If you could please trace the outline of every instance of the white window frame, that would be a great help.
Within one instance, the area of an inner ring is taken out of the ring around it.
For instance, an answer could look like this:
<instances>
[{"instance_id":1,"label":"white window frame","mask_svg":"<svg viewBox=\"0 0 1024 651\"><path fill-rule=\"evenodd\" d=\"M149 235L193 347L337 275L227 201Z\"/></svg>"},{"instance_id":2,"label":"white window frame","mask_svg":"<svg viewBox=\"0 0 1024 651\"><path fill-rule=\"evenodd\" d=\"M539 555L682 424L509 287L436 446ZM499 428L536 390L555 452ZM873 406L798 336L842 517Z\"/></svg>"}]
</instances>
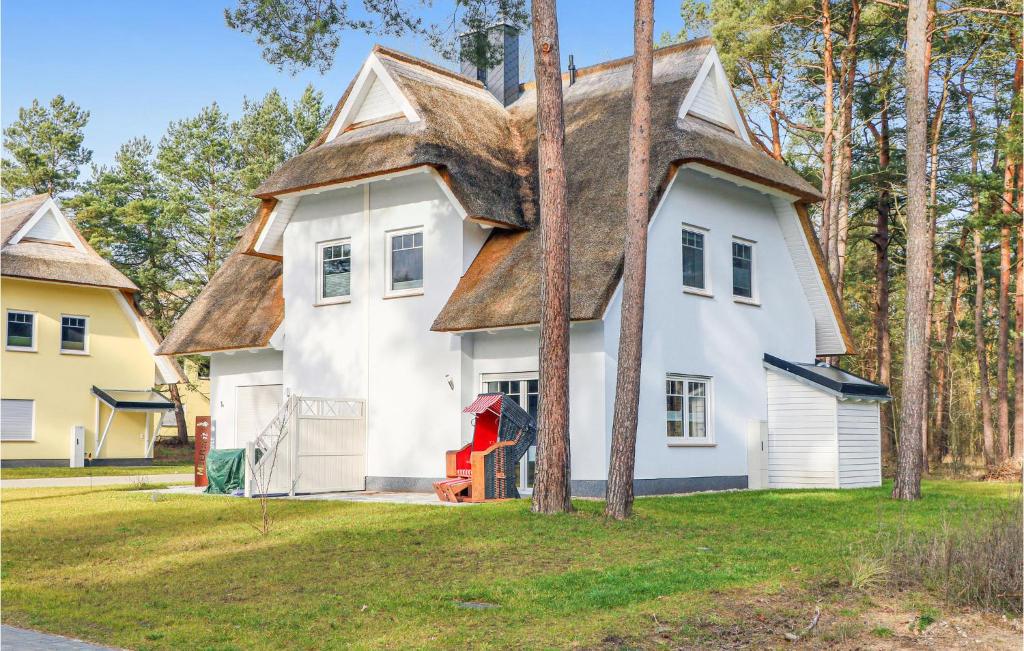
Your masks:
<instances>
[{"instance_id":1,"label":"white window frame","mask_svg":"<svg viewBox=\"0 0 1024 651\"><path fill-rule=\"evenodd\" d=\"M681 225L679 245L680 259L679 257L680 264L679 269L682 288L684 293L708 297L713 297L710 258L710 250L709 243L711 229L683 222ZM682 234L687 231L702 235L703 237L703 266L704 288L686 285L683 279L683 257Z\"/></svg>"},{"instance_id":2,"label":"white window frame","mask_svg":"<svg viewBox=\"0 0 1024 651\"><path fill-rule=\"evenodd\" d=\"M758 286L758 267L757 242L753 240L734 235L731 240L730 245L730 272L732 277L735 273L734 260L732 253L732 243L738 243L750 247L751 253L751 297L732 294L734 302L758 306L760 305ZM734 279L730 277L730 284ZM730 290L732 293L732 284Z\"/></svg>"},{"instance_id":3,"label":"white window frame","mask_svg":"<svg viewBox=\"0 0 1024 651\"><path fill-rule=\"evenodd\" d=\"M4 336L5 350L15 352L37 352L38 340L38 317L37 313L29 310L7 309L4 316ZM28 347L8 345L9 314L20 314L32 316L32 345Z\"/></svg>"},{"instance_id":4,"label":"white window frame","mask_svg":"<svg viewBox=\"0 0 1024 651\"><path fill-rule=\"evenodd\" d=\"M683 427L683 437L670 437L667 432L667 405L666 408L665 421L667 445L671 447L711 447L717 445L714 434L715 408L715 395L713 377L704 375L672 373L666 373L665 381L684 381L684 386L682 419ZM705 384L705 400L706 406L705 423L706 437L688 437L687 433L689 426L687 415L689 405L687 388L690 381L701 382Z\"/></svg>"},{"instance_id":5,"label":"white window frame","mask_svg":"<svg viewBox=\"0 0 1024 651\"><path fill-rule=\"evenodd\" d=\"M385 290L384 299L423 295L426 284L426 244L425 229L422 225L387 231L385 235ZM396 290L392 288L392 241L396 236L422 233L423 244L421 248L423 257L422 267L423 275L421 287Z\"/></svg>"},{"instance_id":6,"label":"white window frame","mask_svg":"<svg viewBox=\"0 0 1024 651\"><path fill-rule=\"evenodd\" d=\"M491 373L480 373L480 392L486 392L488 382L524 382L532 380L539 380L539 373L535 371L527 371L523 372ZM532 495L534 488L527 485L529 454L529 450L519 462L521 483L517 488L524 495ZM520 406L525 412L528 407L526 403L528 394L525 388L521 384L520 395L521 399ZM539 384L538 386L538 407L539 405ZM536 449L536 442L532 448Z\"/></svg>"},{"instance_id":7,"label":"white window frame","mask_svg":"<svg viewBox=\"0 0 1024 651\"><path fill-rule=\"evenodd\" d=\"M71 355L90 355L90 316L74 314L61 314L60 316L60 329L58 334L60 345L60 354ZM63 322L65 318L75 318L85 320L84 345L84 349L80 351L79 350L67 349L64 348L63 332L64 323Z\"/></svg>"},{"instance_id":8,"label":"white window frame","mask_svg":"<svg viewBox=\"0 0 1024 651\"><path fill-rule=\"evenodd\" d=\"M351 302L351 298L353 289L352 282L354 278L354 271L352 261L354 250L353 252L351 237L345 237L316 243L316 298L315 305L331 305ZM348 295L333 297L324 297L323 272L323 252L328 247L342 244L348 244L350 248L350 287Z\"/></svg>"},{"instance_id":9,"label":"white window frame","mask_svg":"<svg viewBox=\"0 0 1024 651\"><path fill-rule=\"evenodd\" d=\"M35 427L36 421L36 407L34 399L8 398L3 398L0 402L0 409L2 409L2 401L11 400L26 401L31 403L30 432L30 438L9 438L5 436L0 431L0 441L13 443L22 442L34 442L36 439L35 435L36 431Z\"/></svg>"}]
</instances>

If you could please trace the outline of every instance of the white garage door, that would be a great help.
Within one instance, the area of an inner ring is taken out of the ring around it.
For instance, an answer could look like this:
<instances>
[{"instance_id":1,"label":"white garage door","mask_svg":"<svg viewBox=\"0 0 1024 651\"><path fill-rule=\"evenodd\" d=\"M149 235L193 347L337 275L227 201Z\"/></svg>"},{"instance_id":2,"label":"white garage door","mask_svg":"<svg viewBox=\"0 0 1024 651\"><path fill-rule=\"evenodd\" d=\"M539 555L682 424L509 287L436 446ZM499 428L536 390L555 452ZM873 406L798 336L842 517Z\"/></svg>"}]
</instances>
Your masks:
<instances>
[{"instance_id":1,"label":"white garage door","mask_svg":"<svg viewBox=\"0 0 1024 651\"><path fill-rule=\"evenodd\" d=\"M246 443L254 440L275 416L283 402L283 395L282 385L278 384L260 385L240 386L236 387L236 419L235 446L244 447Z\"/></svg>"}]
</instances>

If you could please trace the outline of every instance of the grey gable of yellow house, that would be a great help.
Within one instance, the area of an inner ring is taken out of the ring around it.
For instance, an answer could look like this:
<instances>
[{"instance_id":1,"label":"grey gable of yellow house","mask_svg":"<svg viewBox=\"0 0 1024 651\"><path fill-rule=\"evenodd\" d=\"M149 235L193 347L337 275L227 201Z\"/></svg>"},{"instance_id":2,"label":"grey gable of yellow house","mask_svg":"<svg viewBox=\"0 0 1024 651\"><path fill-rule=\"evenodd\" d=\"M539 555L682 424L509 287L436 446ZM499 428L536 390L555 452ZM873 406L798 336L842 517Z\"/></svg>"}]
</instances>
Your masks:
<instances>
[{"instance_id":1,"label":"grey gable of yellow house","mask_svg":"<svg viewBox=\"0 0 1024 651\"><path fill-rule=\"evenodd\" d=\"M432 326L436 331L468 331L534 324L540 319L540 238L538 229L535 90L526 84L517 100L505 108L476 81L407 55L377 46L371 55L398 87L417 119L385 119L347 131L337 120L356 84L354 80L339 102L330 125L306 152L286 162L255 192L264 203L231 256L167 338L158 352L172 354L266 347L284 316L280 257L259 248L259 239L280 203L301 192L425 166L436 169L469 218L495 227ZM621 277L623 249L630 89L630 57L579 70L574 84L564 77L568 205L571 233L571 318L578 321L600 319ZM679 166L695 165L780 191L803 206L821 199L818 190L785 164L766 155L752 140L740 115L731 125L682 113L680 109L714 52L710 39L699 39L657 50L654 68L652 164L650 182L652 211ZM813 255L831 314L839 331L835 352L852 352L852 343L805 210L801 209L802 236Z\"/></svg>"}]
</instances>

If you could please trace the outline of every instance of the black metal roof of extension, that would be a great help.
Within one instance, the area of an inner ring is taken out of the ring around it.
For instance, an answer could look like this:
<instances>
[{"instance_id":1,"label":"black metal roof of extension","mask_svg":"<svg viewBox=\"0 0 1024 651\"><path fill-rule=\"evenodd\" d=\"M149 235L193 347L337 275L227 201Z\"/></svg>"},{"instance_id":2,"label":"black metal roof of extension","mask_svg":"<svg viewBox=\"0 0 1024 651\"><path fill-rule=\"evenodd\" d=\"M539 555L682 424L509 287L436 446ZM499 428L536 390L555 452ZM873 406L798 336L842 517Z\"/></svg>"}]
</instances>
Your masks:
<instances>
[{"instance_id":1,"label":"black metal roof of extension","mask_svg":"<svg viewBox=\"0 0 1024 651\"><path fill-rule=\"evenodd\" d=\"M873 382L837 367L810 363L800 363L790 362L765 353L764 358L765 364L789 373L799 378L822 387L845 397L879 400L886 400L891 399L888 387Z\"/></svg>"},{"instance_id":2,"label":"black metal roof of extension","mask_svg":"<svg viewBox=\"0 0 1024 651\"><path fill-rule=\"evenodd\" d=\"M93 385L92 393L111 408L119 410L136 411L166 411L174 408L174 403L158 392L150 390L101 389Z\"/></svg>"}]
</instances>

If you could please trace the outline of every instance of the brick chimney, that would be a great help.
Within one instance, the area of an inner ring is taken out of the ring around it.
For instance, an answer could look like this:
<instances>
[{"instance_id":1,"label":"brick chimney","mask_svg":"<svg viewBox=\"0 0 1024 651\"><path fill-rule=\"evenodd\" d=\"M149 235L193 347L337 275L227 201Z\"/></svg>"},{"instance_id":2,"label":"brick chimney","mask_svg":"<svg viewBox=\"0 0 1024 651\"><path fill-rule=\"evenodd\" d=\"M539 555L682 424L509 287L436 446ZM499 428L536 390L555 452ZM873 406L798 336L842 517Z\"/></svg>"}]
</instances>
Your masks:
<instances>
[{"instance_id":1,"label":"brick chimney","mask_svg":"<svg viewBox=\"0 0 1024 651\"><path fill-rule=\"evenodd\" d=\"M461 36L462 55L461 60L461 75L481 81L490 92L506 107L519 97L519 30L513 26L502 22L491 26L482 31L469 32ZM486 38L492 48L496 48L502 61L489 69L479 69L467 54L472 50L480 38Z\"/></svg>"}]
</instances>

